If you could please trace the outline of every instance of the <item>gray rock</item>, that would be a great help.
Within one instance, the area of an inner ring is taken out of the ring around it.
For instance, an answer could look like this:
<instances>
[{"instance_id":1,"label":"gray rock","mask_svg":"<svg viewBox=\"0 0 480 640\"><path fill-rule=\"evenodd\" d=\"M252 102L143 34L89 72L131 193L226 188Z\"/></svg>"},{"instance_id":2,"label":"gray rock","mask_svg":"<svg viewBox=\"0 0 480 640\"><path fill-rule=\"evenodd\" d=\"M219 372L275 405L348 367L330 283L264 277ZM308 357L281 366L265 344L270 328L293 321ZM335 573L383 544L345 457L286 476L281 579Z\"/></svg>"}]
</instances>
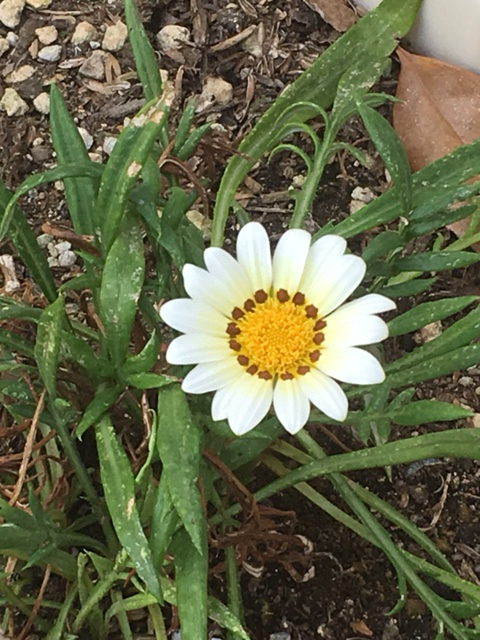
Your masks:
<instances>
[{"instance_id":1,"label":"gray rock","mask_svg":"<svg viewBox=\"0 0 480 640\"><path fill-rule=\"evenodd\" d=\"M3 0L0 4L0 20L6 27L11 28L15 28L20 23L21 15L25 5L25 0Z\"/></svg>"},{"instance_id":2,"label":"gray rock","mask_svg":"<svg viewBox=\"0 0 480 640\"><path fill-rule=\"evenodd\" d=\"M57 44L58 45L52 45L46 46L41 49L38 54L38 59L49 62L55 62L59 60L61 56L62 50L62 46Z\"/></svg>"},{"instance_id":3,"label":"gray rock","mask_svg":"<svg viewBox=\"0 0 480 640\"><path fill-rule=\"evenodd\" d=\"M13 88L7 88L4 93L3 97L0 101L0 108L6 112L8 116L24 115L28 109L28 105L19 95Z\"/></svg>"},{"instance_id":4,"label":"gray rock","mask_svg":"<svg viewBox=\"0 0 480 640\"><path fill-rule=\"evenodd\" d=\"M79 70L79 73L84 76L98 80L103 80L105 76L105 70L104 63L107 55L104 51L96 50L89 56L81 66Z\"/></svg>"}]
</instances>

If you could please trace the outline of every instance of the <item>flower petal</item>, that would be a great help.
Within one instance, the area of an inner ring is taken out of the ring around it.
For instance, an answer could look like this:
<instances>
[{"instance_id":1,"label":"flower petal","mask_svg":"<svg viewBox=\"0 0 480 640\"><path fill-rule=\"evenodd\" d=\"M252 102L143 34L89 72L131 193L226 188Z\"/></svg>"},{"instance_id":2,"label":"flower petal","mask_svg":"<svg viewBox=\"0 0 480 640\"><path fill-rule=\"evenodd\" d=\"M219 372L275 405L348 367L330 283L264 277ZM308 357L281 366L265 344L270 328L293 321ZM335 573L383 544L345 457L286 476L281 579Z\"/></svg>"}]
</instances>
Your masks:
<instances>
[{"instance_id":1,"label":"flower petal","mask_svg":"<svg viewBox=\"0 0 480 640\"><path fill-rule=\"evenodd\" d=\"M334 235L327 235L314 242L309 251L303 275L299 286L299 290L304 293L318 287L323 272L330 263L335 262L338 258L344 254L347 244L342 237Z\"/></svg>"},{"instance_id":2,"label":"flower petal","mask_svg":"<svg viewBox=\"0 0 480 640\"><path fill-rule=\"evenodd\" d=\"M289 433L294 434L298 432L306 423L308 419L310 411L310 404L309 400L303 391L297 379L287 380L279 379L275 386L273 396L273 405L277 416L282 425Z\"/></svg>"},{"instance_id":3,"label":"flower petal","mask_svg":"<svg viewBox=\"0 0 480 640\"><path fill-rule=\"evenodd\" d=\"M258 425L265 416L272 404L273 388L273 382L264 380L252 375L245 373L243 377L233 385L234 389L234 393L230 398L227 418L231 429L237 435L243 435Z\"/></svg>"},{"instance_id":4,"label":"flower petal","mask_svg":"<svg viewBox=\"0 0 480 640\"><path fill-rule=\"evenodd\" d=\"M345 348L326 348L321 351L320 358L317 363L317 368L325 374L343 382L355 384L374 384L383 382L385 375L383 369L378 361L373 355L366 351L355 347L347 347Z\"/></svg>"},{"instance_id":5,"label":"flower petal","mask_svg":"<svg viewBox=\"0 0 480 640\"><path fill-rule=\"evenodd\" d=\"M223 315L207 304L188 298L182 298L169 301L163 304L160 310L160 315L163 321L171 327L184 333L203 333L214 336L226 338L227 319Z\"/></svg>"},{"instance_id":6,"label":"flower petal","mask_svg":"<svg viewBox=\"0 0 480 640\"><path fill-rule=\"evenodd\" d=\"M249 222L240 231L238 235L236 248L238 261L248 275L250 282L253 291L263 290L269 293L272 282L272 262L270 245L267 233L265 229L260 223L254 222Z\"/></svg>"},{"instance_id":7,"label":"flower petal","mask_svg":"<svg viewBox=\"0 0 480 640\"><path fill-rule=\"evenodd\" d=\"M241 377L245 370L237 363L235 358L231 357L220 361L204 363L199 364L188 373L184 379L182 384L182 388L186 393L201 394L217 390L233 383Z\"/></svg>"},{"instance_id":8,"label":"flower petal","mask_svg":"<svg viewBox=\"0 0 480 640\"><path fill-rule=\"evenodd\" d=\"M229 316L232 310L239 302L236 298L234 291L228 289L223 283L213 276L207 271L191 264L186 264L182 271L185 289L187 293L193 300L197 300L212 307L221 313Z\"/></svg>"},{"instance_id":9,"label":"flower petal","mask_svg":"<svg viewBox=\"0 0 480 640\"><path fill-rule=\"evenodd\" d=\"M303 273L309 250L311 239L310 234L306 231L299 229L290 229L280 238L273 257L273 284L275 289L286 289L290 295L299 291L299 284Z\"/></svg>"},{"instance_id":10,"label":"flower petal","mask_svg":"<svg viewBox=\"0 0 480 640\"><path fill-rule=\"evenodd\" d=\"M235 385L231 384L218 390L214 395L211 408L212 419L215 421L223 420L227 419L231 398L235 391Z\"/></svg>"},{"instance_id":11,"label":"flower petal","mask_svg":"<svg viewBox=\"0 0 480 640\"><path fill-rule=\"evenodd\" d=\"M320 371L316 369L312 369L309 373L299 378L299 383L304 393L314 405L328 417L341 422L345 420L348 410L348 402L344 392L336 382Z\"/></svg>"},{"instance_id":12,"label":"flower petal","mask_svg":"<svg viewBox=\"0 0 480 640\"><path fill-rule=\"evenodd\" d=\"M235 297L239 306L255 293L252 288L247 274L243 268L229 253L222 249L217 247L209 247L204 252L204 260L208 270L217 280L222 282L229 290L235 293Z\"/></svg>"},{"instance_id":13,"label":"flower petal","mask_svg":"<svg viewBox=\"0 0 480 640\"><path fill-rule=\"evenodd\" d=\"M385 296L378 294L368 294L366 295L351 301L341 306L335 311L335 315L339 317L344 314L349 314L353 312L358 315L368 315L380 313L396 309L396 303Z\"/></svg>"},{"instance_id":14,"label":"flower petal","mask_svg":"<svg viewBox=\"0 0 480 640\"><path fill-rule=\"evenodd\" d=\"M323 345L325 349L373 344L381 341L388 337L388 327L384 321L376 316L358 316L354 310L349 313L343 313L338 317L336 311L328 317L327 325L323 331L325 338Z\"/></svg>"},{"instance_id":15,"label":"flower petal","mask_svg":"<svg viewBox=\"0 0 480 640\"><path fill-rule=\"evenodd\" d=\"M360 257L351 255L345 255L335 260L325 268L319 276L317 280L312 287L304 292L308 299L318 308L320 316L325 316L342 304L346 299L357 287L362 280L364 276L366 268L366 264Z\"/></svg>"},{"instance_id":16,"label":"flower petal","mask_svg":"<svg viewBox=\"0 0 480 640\"><path fill-rule=\"evenodd\" d=\"M166 358L169 363L179 365L203 363L204 362L213 362L231 357L231 351L225 338L220 338L203 334L186 334L175 338L170 344L166 353Z\"/></svg>"}]
</instances>

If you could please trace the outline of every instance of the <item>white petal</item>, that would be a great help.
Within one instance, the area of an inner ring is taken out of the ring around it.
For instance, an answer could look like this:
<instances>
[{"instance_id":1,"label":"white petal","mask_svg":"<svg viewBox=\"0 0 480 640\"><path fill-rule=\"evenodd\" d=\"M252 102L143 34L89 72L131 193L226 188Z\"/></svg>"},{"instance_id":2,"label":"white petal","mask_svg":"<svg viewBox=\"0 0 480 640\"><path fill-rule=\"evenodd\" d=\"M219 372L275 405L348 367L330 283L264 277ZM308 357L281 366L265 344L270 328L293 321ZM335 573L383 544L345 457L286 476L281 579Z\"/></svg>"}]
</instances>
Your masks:
<instances>
[{"instance_id":1,"label":"white petal","mask_svg":"<svg viewBox=\"0 0 480 640\"><path fill-rule=\"evenodd\" d=\"M310 289L303 291L307 297L318 309L320 316L325 316L342 304L351 293L358 287L364 276L366 268L366 264L360 257L351 255L345 255L332 262L321 274L318 279Z\"/></svg>"},{"instance_id":2,"label":"white petal","mask_svg":"<svg viewBox=\"0 0 480 640\"><path fill-rule=\"evenodd\" d=\"M299 290L299 284L301 280L307 258L311 240L310 233L300 229L292 229L284 233L280 239L276 248L273 259L273 284L275 289L286 289L289 294L293 294Z\"/></svg>"},{"instance_id":3,"label":"white petal","mask_svg":"<svg viewBox=\"0 0 480 640\"><path fill-rule=\"evenodd\" d=\"M380 313L396 309L396 303L392 300L384 296L377 294L368 294L366 295L351 301L341 306L334 314L339 316L345 314L349 314L352 312L359 315L368 315Z\"/></svg>"},{"instance_id":4,"label":"white petal","mask_svg":"<svg viewBox=\"0 0 480 640\"><path fill-rule=\"evenodd\" d=\"M235 385L233 384L218 390L214 395L211 408L212 418L215 421L223 420L227 419L231 398L235 391Z\"/></svg>"},{"instance_id":5,"label":"white petal","mask_svg":"<svg viewBox=\"0 0 480 640\"><path fill-rule=\"evenodd\" d=\"M231 357L231 351L228 346L227 338L219 338L202 334L186 334L175 338L170 344L167 350L166 357L167 361L171 364L181 365L188 364L194 364L206 362L212 362Z\"/></svg>"},{"instance_id":6,"label":"white petal","mask_svg":"<svg viewBox=\"0 0 480 640\"><path fill-rule=\"evenodd\" d=\"M307 422L310 411L310 404L309 400L303 391L297 379L287 380L283 380L279 379L275 385L273 397L273 405L277 416L282 425L289 433L294 434L298 432Z\"/></svg>"},{"instance_id":7,"label":"white petal","mask_svg":"<svg viewBox=\"0 0 480 640\"><path fill-rule=\"evenodd\" d=\"M163 304L160 310L160 315L163 321L171 327L184 333L203 333L214 336L226 338L226 330L228 322L227 318L208 305L197 300L184 298L182 299L174 299Z\"/></svg>"},{"instance_id":8,"label":"white petal","mask_svg":"<svg viewBox=\"0 0 480 640\"><path fill-rule=\"evenodd\" d=\"M219 361L199 364L188 373L184 379L182 385L182 389L187 393L201 394L217 390L233 383L241 377L244 371L233 356Z\"/></svg>"},{"instance_id":9,"label":"white petal","mask_svg":"<svg viewBox=\"0 0 480 640\"><path fill-rule=\"evenodd\" d=\"M260 223L254 222L249 222L239 232L237 240L237 259L240 264L248 274L253 291L263 290L269 293L272 282L272 262L269 239L266 231Z\"/></svg>"},{"instance_id":10,"label":"white petal","mask_svg":"<svg viewBox=\"0 0 480 640\"><path fill-rule=\"evenodd\" d=\"M237 435L243 435L258 425L265 416L272 404L273 384L272 380L266 381L255 376L245 373L243 377L238 382L233 385L234 389L234 393L230 398L227 418L231 429Z\"/></svg>"},{"instance_id":11,"label":"white petal","mask_svg":"<svg viewBox=\"0 0 480 640\"><path fill-rule=\"evenodd\" d=\"M317 363L317 368L327 375L344 382L355 384L374 384L383 382L385 375L383 370L377 359L367 351L353 347L348 347L344 348L326 348L321 351L320 357Z\"/></svg>"},{"instance_id":12,"label":"white petal","mask_svg":"<svg viewBox=\"0 0 480 640\"><path fill-rule=\"evenodd\" d=\"M208 270L217 280L222 282L229 290L235 292L235 297L240 305L250 297L254 292L251 287L247 274L243 268L229 253L222 249L217 247L208 247L204 253L204 260Z\"/></svg>"},{"instance_id":13,"label":"white petal","mask_svg":"<svg viewBox=\"0 0 480 640\"><path fill-rule=\"evenodd\" d=\"M304 271L299 288L301 292L306 293L317 286L326 267L344 254L347 244L342 237L334 235L327 235L314 242L309 251Z\"/></svg>"},{"instance_id":14,"label":"white petal","mask_svg":"<svg viewBox=\"0 0 480 640\"><path fill-rule=\"evenodd\" d=\"M302 390L313 404L328 417L338 421L344 421L348 411L348 402L344 392L338 384L326 375L316 369L312 369L309 373L298 378Z\"/></svg>"},{"instance_id":15,"label":"white petal","mask_svg":"<svg viewBox=\"0 0 480 640\"><path fill-rule=\"evenodd\" d=\"M337 311L328 316L326 328L322 330L325 337L323 348L333 348L365 345L377 343L388 337L388 327L384 321L376 316L359 316L352 310L351 315L343 313L337 318Z\"/></svg>"},{"instance_id":16,"label":"white petal","mask_svg":"<svg viewBox=\"0 0 480 640\"><path fill-rule=\"evenodd\" d=\"M183 276L185 289L187 293L192 299L197 300L211 306L221 313L229 316L234 307L244 302L235 296L235 291L229 290L223 283L213 276L207 271L191 264L186 264L183 269Z\"/></svg>"}]
</instances>

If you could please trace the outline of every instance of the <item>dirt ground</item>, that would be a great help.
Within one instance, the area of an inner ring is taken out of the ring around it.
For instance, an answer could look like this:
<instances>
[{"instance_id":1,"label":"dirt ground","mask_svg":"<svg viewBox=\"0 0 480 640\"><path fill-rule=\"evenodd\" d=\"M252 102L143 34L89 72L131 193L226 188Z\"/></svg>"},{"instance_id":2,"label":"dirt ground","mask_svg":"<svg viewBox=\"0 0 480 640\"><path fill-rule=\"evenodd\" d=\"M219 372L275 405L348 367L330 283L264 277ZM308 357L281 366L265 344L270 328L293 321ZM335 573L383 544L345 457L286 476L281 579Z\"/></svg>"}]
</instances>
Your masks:
<instances>
[{"instance_id":1,"label":"dirt ground","mask_svg":"<svg viewBox=\"0 0 480 640\"><path fill-rule=\"evenodd\" d=\"M172 0L159 3L143 0L138 4L161 67L177 87L179 107L191 96L201 94L208 77L220 77L232 86L232 96L223 103L203 104L196 122L213 121L221 125L210 160L212 172L209 195L212 199L228 155L274 98L339 35L306 0L264 0L254 3L247 0ZM306 537L312 544L312 551L301 567L308 579L298 583L278 561L272 561L256 576L243 568L241 577L247 626L253 640L363 640L434 640L435 633L430 614L416 596L410 593L405 607L393 616L387 616L398 598L394 571L380 552L354 536L292 491L275 497L269 506L291 512L289 531ZM12 85L28 105L27 113L15 117L0 113L0 178L13 189L29 174L55 164L49 134L48 117L34 109L32 100L56 81L76 121L93 139L90 149L99 161L106 157L109 136L117 136L125 117L132 115L142 103L142 90L133 72L132 54L128 44L106 56L106 76L97 80L81 74L79 68L94 50L89 43L74 46L70 41L76 25L84 19L96 27L100 44L106 27L123 16L119 0L94 3L72 0L56 0L45 10L24 9L20 24L11 30L0 25L0 38L13 30L18 42L0 58L0 91ZM425 529L463 577L477 582L480 575L480 532L478 517L480 464L448 460L395 468L391 483L383 470L354 474L355 479L369 487ZM347 155L339 155L327 168L309 223L313 231L329 220L339 220L349 215L354 187L366 189L373 195L381 193L387 186L384 169L359 122L353 121L341 133L342 139L363 148L370 160L368 170ZM303 170L297 159L283 152L272 165L263 163L252 171L244 188L245 206L252 216L263 221L275 239L286 226L292 206L287 190L293 178ZM431 382L419 388L416 397L461 402L480 414L480 368ZM32 191L21 203L37 232L45 221L61 221L67 217L60 185ZM475 267L441 277L428 297L478 293L480 272ZM36 28L55 25L62 48L59 61L46 62L35 57ZM178 25L189 29L188 43L178 49L162 50L155 35L166 25ZM339 444L329 433L311 428L328 453L341 452ZM412 336L390 341L389 349L397 356L415 346ZM23 65L31 65L35 71L27 80L12 84L8 75ZM345 448L360 447L348 426L334 433ZM395 61L380 86L385 91L395 91ZM320 480L317 489L337 502L327 481ZM221 576L212 579L212 590L221 596L224 588ZM351 249L359 251L369 238L361 237L350 242ZM400 300L401 311L413 306L416 300ZM58 278L68 276L68 268L55 267ZM392 535L402 542L402 534L392 529ZM9 253L11 247L6 242L0 252ZM19 264L19 277L28 277ZM426 431L438 429L438 425L427 425ZM433 585L443 596L453 596ZM243 33L237 41L228 39Z\"/></svg>"}]
</instances>

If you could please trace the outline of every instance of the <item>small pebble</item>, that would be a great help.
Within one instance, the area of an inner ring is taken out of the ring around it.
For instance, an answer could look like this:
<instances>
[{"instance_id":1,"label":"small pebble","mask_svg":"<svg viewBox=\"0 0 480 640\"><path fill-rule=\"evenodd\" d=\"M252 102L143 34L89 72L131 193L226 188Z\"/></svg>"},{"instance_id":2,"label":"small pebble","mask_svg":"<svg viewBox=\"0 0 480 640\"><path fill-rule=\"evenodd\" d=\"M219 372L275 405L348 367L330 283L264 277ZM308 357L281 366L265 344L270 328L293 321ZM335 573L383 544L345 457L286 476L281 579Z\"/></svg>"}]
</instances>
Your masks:
<instances>
[{"instance_id":1,"label":"small pebble","mask_svg":"<svg viewBox=\"0 0 480 640\"><path fill-rule=\"evenodd\" d=\"M480 428L480 414L477 413L473 415L472 420L473 427L478 428Z\"/></svg>"},{"instance_id":2,"label":"small pebble","mask_svg":"<svg viewBox=\"0 0 480 640\"><path fill-rule=\"evenodd\" d=\"M42 92L33 100L33 104L36 110L41 114L48 115L50 111L50 97L48 93Z\"/></svg>"},{"instance_id":3,"label":"small pebble","mask_svg":"<svg viewBox=\"0 0 480 640\"><path fill-rule=\"evenodd\" d=\"M7 33L6 37L7 41L12 48L16 47L19 38L17 34L11 31Z\"/></svg>"},{"instance_id":4,"label":"small pebble","mask_svg":"<svg viewBox=\"0 0 480 640\"><path fill-rule=\"evenodd\" d=\"M54 237L49 234L45 233L44 234L40 234L36 239L38 244L40 248L45 249L47 248L48 244L52 242Z\"/></svg>"},{"instance_id":5,"label":"small pebble","mask_svg":"<svg viewBox=\"0 0 480 640\"><path fill-rule=\"evenodd\" d=\"M49 7L52 3L53 0L26 0L28 5L32 8L35 9L43 9Z\"/></svg>"},{"instance_id":6,"label":"small pebble","mask_svg":"<svg viewBox=\"0 0 480 640\"><path fill-rule=\"evenodd\" d=\"M124 46L127 39L128 33L126 25L122 21L118 21L114 24L107 27L102 43L102 48L109 51L118 51Z\"/></svg>"},{"instance_id":7,"label":"small pebble","mask_svg":"<svg viewBox=\"0 0 480 640\"><path fill-rule=\"evenodd\" d=\"M58 36L58 32L55 26L50 25L35 29L35 33L40 43L44 45L49 45L55 42Z\"/></svg>"},{"instance_id":8,"label":"small pebble","mask_svg":"<svg viewBox=\"0 0 480 640\"><path fill-rule=\"evenodd\" d=\"M27 112L28 108L27 104L19 95L13 88L7 88L4 93L3 97L0 101L0 108L6 112L8 116L23 115Z\"/></svg>"},{"instance_id":9,"label":"small pebble","mask_svg":"<svg viewBox=\"0 0 480 640\"><path fill-rule=\"evenodd\" d=\"M375 194L368 188L363 188L358 186L353 189L351 196L352 199L360 201L364 203L368 203L375 199Z\"/></svg>"},{"instance_id":10,"label":"small pebble","mask_svg":"<svg viewBox=\"0 0 480 640\"><path fill-rule=\"evenodd\" d=\"M70 267L74 265L76 261L77 257L75 253L71 250L67 250L59 254L58 259L58 265L62 267Z\"/></svg>"},{"instance_id":11,"label":"small pebble","mask_svg":"<svg viewBox=\"0 0 480 640\"><path fill-rule=\"evenodd\" d=\"M39 51L38 56L39 59L44 61L51 62L55 62L59 60L61 56L62 50L62 45L50 45L45 47L44 47Z\"/></svg>"},{"instance_id":12,"label":"small pebble","mask_svg":"<svg viewBox=\"0 0 480 640\"><path fill-rule=\"evenodd\" d=\"M114 147L117 141L117 138L113 136L108 136L104 139L102 148L104 152L109 156L112 152Z\"/></svg>"},{"instance_id":13,"label":"small pebble","mask_svg":"<svg viewBox=\"0 0 480 640\"><path fill-rule=\"evenodd\" d=\"M50 267L57 267L59 266L57 257L49 256L47 258L47 262Z\"/></svg>"},{"instance_id":14,"label":"small pebble","mask_svg":"<svg viewBox=\"0 0 480 640\"><path fill-rule=\"evenodd\" d=\"M166 25L156 34L157 41L161 49L165 52L171 50L178 50L185 44L190 42L190 31L185 27L177 25Z\"/></svg>"},{"instance_id":15,"label":"small pebble","mask_svg":"<svg viewBox=\"0 0 480 640\"><path fill-rule=\"evenodd\" d=\"M278 632L270 634L269 639L270 640L291 640L291 635L290 633L285 631L280 631L282 632Z\"/></svg>"},{"instance_id":16,"label":"small pebble","mask_svg":"<svg viewBox=\"0 0 480 640\"><path fill-rule=\"evenodd\" d=\"M86 21L81 21L83 22L78 23L72 36L71 43L74 45L80 45L86 42L90 42L96 38L98 34L96 29L93 25Z\"/></svg>"},{"instance_id":17,"label":"small pebble","mask_svg":"<svg viewBox=\"0 0 480 640\"><path fill-rule=\"evenodd\" d=\"M93 152L89 152L88 155L91 161L94 162L99 163L101 164L103 160L102 155L99 153Z\"/></svg>"},{"instance_id":18,"label":"small pebble","mask_svg":"<svg viewBox=\"0 0 480 640\"><path fill-rule=\"evenodd\" d=\"M65 252L71 249L71 243L67 241L64 241L57 243L55 247L58 254Z\"/></svg>"},{"instance_id":19,"label":"small pebble","mask_svg":"<svg viewBox=\"0 0 480 640\"><path fill-rule=\"evenodd\" d=\"M10 47L10 45L7 39L2 37L0 37L0 58Z\"/></svg>"},{"instance_id":20,"label":"small pebble","mask_svg":"<svg viewBox=\"0 0 480 640\"><path fill-rule=\"evenodd\" d=\"M104 63L107 55L104 51L97 50L92 53L84 62L79 69L79 74L98 80L103 80L105 76L105 70Z\"/></svg>"},{"instance_id":21,"label":"small pebble","mask_svg":"<svg viewBox=\"0 0 480 640\"><path fill-rule=\"evenodd\" d=\"M458 381L459 384L465 387L473 384L473 379L470 377L466 376L462 376Z\"/></svg>"},{"instance_id":22,"label":"small pebble","mask_svg":"<svg viewBox=\"0 0 480 640\"><path fill-rule=\"evenodd\" d=\"M22 65L7 75L5 79L6 82L13 84L22 82L30 78L34 75L35 71L34 67L30 65Z\"/></svg>"},{"instance_id":23,"label":"small pebble","mask_svg":"<svg viewBox=\"0 0 480 640\"><path fill-rule=\"evenodd\" d=\"M92 136L91 135L85 128L81 127L77 127L80 135L81 136L87 150L89 150L92 146L94 141Z\"/></svg>"},{"instance_id":24,"label":"small pebble","mask_svg":"<svg viewBox=\"0 0 480 640\"><path fill-rule=\"evenodd\" d=\"M6 27L11 28L15 28L20 22L21 17L25 4L25 0L3 0L0 4L0 20Z\"/></svg>"},{"instance_id":25,"label":"small pebble","mask_svg":"<svg viewBox=\"0 0 480 640\"><path fill-rule=\"evenodd\" d=\"M219 77L211 77L206 78L206 79L196 107L196 111L200 112L212 104L215 103L222 105L228 104L233 99L233 87L231 84Z\"/></svg>"}]
</instances>

